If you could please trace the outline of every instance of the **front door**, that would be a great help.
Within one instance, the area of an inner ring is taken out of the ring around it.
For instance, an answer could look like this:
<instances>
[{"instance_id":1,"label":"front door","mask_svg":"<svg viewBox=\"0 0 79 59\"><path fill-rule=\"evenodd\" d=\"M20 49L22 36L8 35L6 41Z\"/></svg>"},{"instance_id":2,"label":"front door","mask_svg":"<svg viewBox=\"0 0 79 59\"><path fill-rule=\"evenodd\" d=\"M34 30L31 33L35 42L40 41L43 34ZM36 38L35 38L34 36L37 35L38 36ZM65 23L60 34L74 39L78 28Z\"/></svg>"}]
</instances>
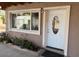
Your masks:
<instances>
[{"instance_id":1,"label":"front door","mask_svg":"<svg viewBox=\"0 0 79 59\"><path fill-rule=\"evenodd\" d=\"M67 16L68 16L67 11L66 9L50 9L52 10L48 10L48 28L47 33L48 31L47 36L48 36L47 39L47 46L55 48L64 50L65 46L66 37L68 36L66 36L68 31L68 25L67 27L68 23Z\"/></svg>"}]
</instances>

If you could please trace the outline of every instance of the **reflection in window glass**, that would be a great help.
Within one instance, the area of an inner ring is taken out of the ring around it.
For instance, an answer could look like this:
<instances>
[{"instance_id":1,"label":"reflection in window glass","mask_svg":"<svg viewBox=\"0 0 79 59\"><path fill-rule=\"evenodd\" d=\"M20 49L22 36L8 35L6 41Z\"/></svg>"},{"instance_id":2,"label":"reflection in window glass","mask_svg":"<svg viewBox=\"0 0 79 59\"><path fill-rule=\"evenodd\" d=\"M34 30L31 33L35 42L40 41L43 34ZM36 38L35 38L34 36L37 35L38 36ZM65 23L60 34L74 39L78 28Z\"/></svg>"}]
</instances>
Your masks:
<instances>
[{"instance_id":1,"label":"reflection in window glass","mask_svg":"<svg viewBox=\"0 0 79 59\"><path fill-rule=\"evenodd\" d=\"M19 13L10 13L10 14L11 21L10 22L11 28L19 29L30 30L34 30L38 31L39 29L39 12L23 12Z\"/></svg>"},{"instance_id":2,"label":"reflection in window glass","mask_svg":"<svg viewBox=\"0 0 79 59\"><path fill-rule=\"evenodd\" d=\"M23 20L22 29L30 30L30 27L31 15L30 13L24 13L23 16L24 17Z\"/></svg>"},{"instance_id":3,"label":"reflection in window glass","mask_svg":"<svg viewBox=\"0 0 79 59\"><path fill-rule=\"evenodd\" d=\"M34 30L38 30L39 18L39 13L32 13L31 25L31 29Z\"/></svg>"},{"instance_id":4,"label":"reflection in window glass","mask_svg":"<svg viewBox=\"0 0 79 59\"><path fill-rule=\"evenodd\" d=\"M16 14L11 14L12 19L11 24L12 22L12 28L16 28L15 22Z\"/></svg>"},{"instance_id":5,"label":"reflection in window glass","mask_svg":"<svg viewBox=\"0 0 79 59\"><path fill-rule=\"evenodd\" d=\"M19 14L15 15L17 14L12 14L12 28L23 29L30 30L30 23L31 17L30 13L25 13L23 14Z\"/></svg>"}]
</instances>

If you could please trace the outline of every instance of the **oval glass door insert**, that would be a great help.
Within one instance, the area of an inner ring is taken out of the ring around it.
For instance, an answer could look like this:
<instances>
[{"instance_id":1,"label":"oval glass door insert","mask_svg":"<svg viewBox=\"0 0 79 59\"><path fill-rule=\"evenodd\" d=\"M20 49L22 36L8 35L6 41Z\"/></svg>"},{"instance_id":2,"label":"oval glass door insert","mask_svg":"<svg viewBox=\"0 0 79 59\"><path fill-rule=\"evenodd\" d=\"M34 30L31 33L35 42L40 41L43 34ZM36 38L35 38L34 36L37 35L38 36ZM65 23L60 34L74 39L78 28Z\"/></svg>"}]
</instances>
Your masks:
<instances>
[{"instance_id":1,"label":"oval glass door insert","mask_svg":"<svg viewBox=\"0 0 79 59\"><path fill-rule=\"evenodd\" d=\"M54 34L57 34L59 30L59 20L58 16L54 16L52 22L52 29Z\"/></svg>"}]
</instances>

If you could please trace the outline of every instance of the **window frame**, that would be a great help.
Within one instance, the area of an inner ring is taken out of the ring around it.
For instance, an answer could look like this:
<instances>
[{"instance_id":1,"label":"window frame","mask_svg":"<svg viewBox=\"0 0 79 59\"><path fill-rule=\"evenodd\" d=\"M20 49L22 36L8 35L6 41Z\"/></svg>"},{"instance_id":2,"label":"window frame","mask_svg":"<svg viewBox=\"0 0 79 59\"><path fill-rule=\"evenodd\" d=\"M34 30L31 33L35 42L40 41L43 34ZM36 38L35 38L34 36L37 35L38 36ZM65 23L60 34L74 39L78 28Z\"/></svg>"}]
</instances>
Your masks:
<instances>
[{"instance_id":1,"label":"window frame","mask_svg":"<svg viewBox=\"0 0 79 59\"><path fill-rule=\"evenodd\" d=\"M41 17L40 14L41 16L41 8L37 8L39 9L32 9L20 10L9 10L8 13L8 31L20 32L24 33L33 34L40 35L40 22L42 21L40 21ZM39 14L39 22L38 27L39 29L37 30L32 30L31 27L31 20L30 23L30 30L19 29L13 28L11 27L12 23L11 24L12 20L12 19L10 15L10 14L14 13L12 14L23 13L25 12L29 13L27 12L32 13L38 12Z\"/></svg>"}]
</instances>

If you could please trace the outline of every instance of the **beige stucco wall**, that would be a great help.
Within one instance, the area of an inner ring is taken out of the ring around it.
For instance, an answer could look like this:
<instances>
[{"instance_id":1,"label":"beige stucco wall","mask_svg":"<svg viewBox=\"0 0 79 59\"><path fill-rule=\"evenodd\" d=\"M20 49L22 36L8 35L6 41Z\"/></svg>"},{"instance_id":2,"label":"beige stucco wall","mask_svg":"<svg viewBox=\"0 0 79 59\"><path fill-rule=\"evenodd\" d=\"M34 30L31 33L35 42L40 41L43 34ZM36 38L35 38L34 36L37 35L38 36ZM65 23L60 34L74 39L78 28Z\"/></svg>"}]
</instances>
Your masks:
<instances>
[{"instance_id":1,"label":"beige stucco wall","mask_svg":"<svg viewBox=\"0 0 79 59\"><path fill-rule=\"evenodd\" d=\"M6 9L8 13L8 10L18 10L16 9L20 10L18 9L24 9L37 8L50 7L56 6L60 6L71 5L71 10L70 19L70 23L69 28L70 26L69 31L69 38L68 51L68 56L74 56L72 57L77 56L79 56L79 45L78 47L79 43L79 3L52 3L48 2L50 3L38 3L30 4L26 4L22 5L12 6ZM19 36L24 37L31 41L40 46L42 46L42 31L43 19L41 19L42 24L41 22L42 26L41 24L41 34L39 35L35 35L24 33L14 32L10 32L8 33L13 36L17 36L21 37ZM8 23L7 22L7 24L8 24Z\"/></svg>"}]
</instances>

